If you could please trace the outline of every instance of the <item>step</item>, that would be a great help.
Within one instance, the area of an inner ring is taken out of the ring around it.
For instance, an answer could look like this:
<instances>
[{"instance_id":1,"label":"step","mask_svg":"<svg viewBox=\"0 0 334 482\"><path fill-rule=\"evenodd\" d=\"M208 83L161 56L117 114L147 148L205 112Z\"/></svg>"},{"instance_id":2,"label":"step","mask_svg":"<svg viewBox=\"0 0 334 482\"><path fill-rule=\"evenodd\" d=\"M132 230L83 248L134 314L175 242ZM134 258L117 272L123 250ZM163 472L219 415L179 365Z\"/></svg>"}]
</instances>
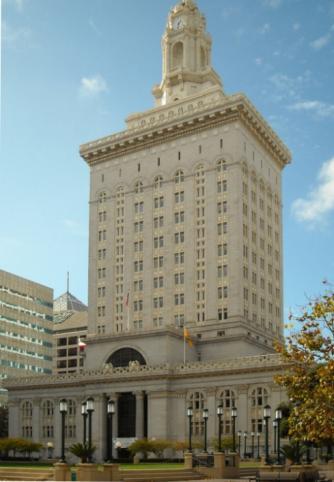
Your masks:
<instances>
[{"instance_id":1,"label":"step","mask_svg":"<svg viewBox=\"0 0 334 482\"><path fill-rule=\"evenodd\" d=\"M191 480L202 480L206 477L196 474L190 474L192 475L178 476L170 476L166 475L166 476L155 477L131 478L127 478L121 479L125 482L174 482Z\"/></svg>"}]
</instances>

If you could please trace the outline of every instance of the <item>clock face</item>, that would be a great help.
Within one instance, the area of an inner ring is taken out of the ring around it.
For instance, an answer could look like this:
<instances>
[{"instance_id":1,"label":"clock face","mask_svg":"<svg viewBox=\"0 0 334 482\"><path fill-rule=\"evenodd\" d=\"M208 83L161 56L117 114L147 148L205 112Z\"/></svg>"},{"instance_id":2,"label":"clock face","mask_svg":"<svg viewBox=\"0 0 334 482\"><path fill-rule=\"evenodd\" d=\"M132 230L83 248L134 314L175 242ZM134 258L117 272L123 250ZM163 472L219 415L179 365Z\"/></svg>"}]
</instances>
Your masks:
<instances>
[{"instance_id":1,"label":"clock face","mask_svg":"<svg viewBox=\"0 0 334 482\"><path fill-rule=\"evenodd\" d=\"M173 23L173 27L175 30L179 30L179 29L183 28L184 24L183 19L179 17L175 19L174 19Z\"/></svg>"}]
</instances>

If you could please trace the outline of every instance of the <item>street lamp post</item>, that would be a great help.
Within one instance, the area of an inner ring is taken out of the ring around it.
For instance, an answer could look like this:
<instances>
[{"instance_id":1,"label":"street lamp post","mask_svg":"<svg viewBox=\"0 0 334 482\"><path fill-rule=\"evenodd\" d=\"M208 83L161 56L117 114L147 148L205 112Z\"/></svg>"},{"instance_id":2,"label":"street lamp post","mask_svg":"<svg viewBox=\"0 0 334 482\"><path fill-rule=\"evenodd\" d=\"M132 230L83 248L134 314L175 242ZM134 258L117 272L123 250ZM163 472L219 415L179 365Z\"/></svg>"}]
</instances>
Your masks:
<instances>
[{"instance_id":1,"label":"street lamp post","mask_svg":"<svg viewBox=\"0 0 334 482\"><path fill-rule=\"evenodd\" d=\"M59 405L59 410L61 414L61 422L62 420L61 427L61 462L64 463L66 462L65 455L65 419L67 412L67 403L66 399L61 399Z\"/></svg>"},{"instance_id":2,"label":"street lamp post","mask_svg":"<svg viewBox=\"0 0 334 482\"><path fill-rule=\"evenodd\" d=\"M253 460L254 458L254 447L255 433L253 432L251 432L251 454Z\"/></svg>"},{"instance_id":3,"label":"street lamp post","mask_svg":"<svg viewBox=\"0 0 334 482\"><path fill-rule=\"evenodd\" d=\"M277 443L276 445L277 437L277 431L278 423L276 419L274 420L273 421L274 437L274 453L277 453Z\"/></svg>"},{"instance_id":4,"label":"street lamp post","mask_svg":"<svg viewBox=\"0 0 334 482\"><path fill-rule=\"evenodd\" d=\"M86 408L88 415L88 447L89 451L88 462L91 463L92 461L92 414L94 410L94 401L91 397L87 399L86 404Z\"/></svg>"},{"instance_id":5,"label":"street lamp post","mask_svg":"<svg viewBox=\"0 0 334 482\"><path fill-rule=\"evenodd\" d=\"M277 463L279 466L281 462L280 453L280 425L282 417L282 411L281 409L277 409L275 413L275 415L277 423Z\"/></svg>"},{"instance_id":6,"label":"street lamp post","mask_svg":"<svg viewBox=\"0 0 334 482\"><path fill-rule=\"evenodd\" d=\"M238 436L238 450L240 457L241 455L241 440L242 432L239 430L237 434Z\"/></svg>"},{"instance_id":7,"label":"street lamp post","mask_svg":"<svg viewBox=\"0 0 334 482\"><path fill-rule=\"evenodd\" d=\"M264 408L265 431L265 464L269 465L269 420L271 416L271 409L270 405L267 404Z\"/></svg>"},{"instance_id":8,"label":"street lamp post","mask_svg":"<svg viewBox=\"0 0 334 482\"><path fill-rule=\"evenodd\" d=\"M88 417L86 406L86 402L82 402L81 407L81 412L83 419L83 444L84 446L87 442L87 415Z\"/></svg>"},{"instance_id":9,"label":"street lamp post","mask_svg":"<svg viewBox=\"0 0 334 482\"><path fill-rule=\"evenodd\" d=\"M236 450L236 423L237 413L237 409L236 407L232 407L231 413L232 421L233 442L233 451L235 454Z\"/></svg>"},{"instance_id":10,"label":"street lamp post","mask_svg":"<svg viewBox=\"0 0 334 482\"><path fill-rule=\"evenodd\" d=\"M115 404L114 400L110 399L109 399L107 403L107 456L106 458L107 462L111 463L113 459L113 447L112 443L113 437L113 416L115 412Z\"/></svg>"},{"instance_id":11,"label":"street lamp post","mask_svg":"<svg viewBox=\"0 0 334 482\"><path fill-rule=\"evenodd\" d=\"M193 411L192 407L188 407L187 412L187 414L189 422L189 433L188 450L190 452L192 452L192 423Z\"/></svg>"},{"instance_id":12,"label":"street lamp post","mask_svg":"<svg viewBox=\"0 0 334 482\"><path fill-rule=\"evenodd\" d=\"M243 433L244 439L244 458L246 458L247 450L247 438L248 434L247 431L244 431L244 435Z\"/></svg>"},{"instance_id":13,"label":"street lamp post","mask_svg":"<svg viewBox=\"0 0 334 482\"><path fill-rule=\"evenodd\" d=\"M202 414L204 421L204 452L207 452L207 425L209 413L208 415L208 409L203 409L203 414Z\"/></svg>"},{"instance_id":14,"label":"street lamp post","mask_svg":"<svg viewBox=\"0 0 334 482\"><path fill-rule=\"evenodd\" d=\"M218 451L221 452L222 450L222 444L221 446L222 439L221 441L222 435L222 421L223 411L223 407L224 406L220 405L217 407L218 425Z\"/></svg>"}]
</instances>

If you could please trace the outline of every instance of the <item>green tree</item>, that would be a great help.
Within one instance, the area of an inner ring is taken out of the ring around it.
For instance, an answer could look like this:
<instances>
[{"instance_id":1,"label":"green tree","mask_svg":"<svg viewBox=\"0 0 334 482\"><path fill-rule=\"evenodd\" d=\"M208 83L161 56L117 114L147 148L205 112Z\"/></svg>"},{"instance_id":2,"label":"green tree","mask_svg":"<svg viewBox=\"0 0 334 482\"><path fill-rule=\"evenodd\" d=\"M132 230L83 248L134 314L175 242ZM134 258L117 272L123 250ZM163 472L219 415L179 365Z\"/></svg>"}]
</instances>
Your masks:
<instances>
[{"instance_id":1,"label":"green tree","mask_svg":"<svg viewBox=\"0 0 334 482\"><path fill-rule=\"evenodd\" d=\"M277 346L277 350L282 356L287 365L285 373L276 377L276 382L285 387L292 403L289 419L289 434L294 440L324 443L334 439L334 294L332 290L328 290L318 298L310 301L299 316L289 316L296 322L297 328L288 338L285 346Z\"/></svg>"}]
</instances>

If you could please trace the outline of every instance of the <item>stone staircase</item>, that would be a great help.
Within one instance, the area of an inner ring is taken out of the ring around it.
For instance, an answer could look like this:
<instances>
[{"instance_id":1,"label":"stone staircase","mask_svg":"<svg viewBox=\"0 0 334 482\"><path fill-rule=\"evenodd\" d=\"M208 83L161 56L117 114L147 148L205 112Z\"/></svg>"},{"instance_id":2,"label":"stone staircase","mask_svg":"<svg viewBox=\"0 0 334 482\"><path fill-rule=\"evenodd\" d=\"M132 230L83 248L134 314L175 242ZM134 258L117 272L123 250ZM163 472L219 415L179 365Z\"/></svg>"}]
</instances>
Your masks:
<instances>
[{"instance_id":1,"label":"stone staircase","mask_svg":"<svg viewBox=\"0 0 334 482\"><path fill-rule=\"evenodd\" d=\"M0 481L28 481L54 481L54 470L49 468L41 468L15 467L6 467L0 466Z\"/></svg>"},{"instance_id":2,"label":"stone staircase","mask_svg":"<svg viewBox=\"0 0 334 482\"><path fill-rule=\"evenodd\" d=\"M120 477L123 482L167 482L186 481L201 480L206 478L197 472L190 469L170 469L166 470L160 469L150 469L146 470L120 470Z\"/></svg>"}]
</instances>

